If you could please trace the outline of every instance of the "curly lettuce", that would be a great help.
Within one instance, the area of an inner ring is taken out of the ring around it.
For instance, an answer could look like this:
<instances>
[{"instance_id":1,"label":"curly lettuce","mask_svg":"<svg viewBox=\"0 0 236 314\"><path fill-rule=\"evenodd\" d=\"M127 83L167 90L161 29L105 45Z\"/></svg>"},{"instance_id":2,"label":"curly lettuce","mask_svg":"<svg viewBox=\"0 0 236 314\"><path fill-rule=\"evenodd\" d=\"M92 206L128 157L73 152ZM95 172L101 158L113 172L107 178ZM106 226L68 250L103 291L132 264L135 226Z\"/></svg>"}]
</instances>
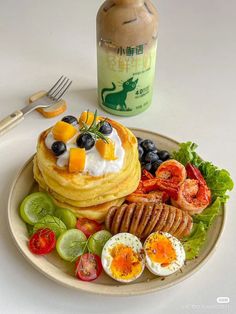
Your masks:
<instances>
[{"instance_id":1,"label":"curly lettuce","mask_svg":"<svg viewBox=\"0 0 236 314\"><path fill-rule=\"evenodd\" d=\"M186 259L190 260L195 258L198 256L201 249L205 241L207 234L208 229L213 222L216 217L220 214L222 207L222 203L219 198L217 198L214 203L213 203L200 214L197 214L193 216L194 226L192 231L190 235L182 240L183 244L186 254Z\"/></svg>"},{"instance_id":2,"label":"curly lettuce","mask_svg":"<svg viewBox=\"0 0 236 314\"><path fill-rule=\"evenodd\" d=\"M218 167L207 161L204 161L195 151L198 146L194 143L190 142L180 144L179 150L173 153L173 158L182 163L185 167L187 163L190 163L197 167L201 172L207 184L211 191L212 198L212 202L210 206L204 210L201 214L197 214L193 216L194 226L193 230L189 237L183 238L183 243L185 250L187 259L192 259L197 257L206 238L207 232L208 229L213 222L216 217L220 214L222 206L227 200L229 197L227 193L233 189L234 185L232 180L228 171L224 169L219 169Z\"/></svg>"}]
</instances>

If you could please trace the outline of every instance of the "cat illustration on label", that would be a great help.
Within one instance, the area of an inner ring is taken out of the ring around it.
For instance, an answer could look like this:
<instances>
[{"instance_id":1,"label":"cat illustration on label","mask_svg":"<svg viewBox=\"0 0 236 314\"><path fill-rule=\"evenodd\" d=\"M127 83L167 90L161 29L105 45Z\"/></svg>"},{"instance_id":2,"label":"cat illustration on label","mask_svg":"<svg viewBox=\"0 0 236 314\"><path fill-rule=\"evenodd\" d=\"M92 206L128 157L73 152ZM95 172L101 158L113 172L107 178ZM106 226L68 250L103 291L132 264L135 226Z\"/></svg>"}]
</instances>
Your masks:
<instances>
[{"instance_id":1,"label":"cat illustration on label","mask_svg":"<svg viewBox=\"0 0 236 314\"><path fill-rule=\"evenodd\" d=\"M103 105L111 109L123 111L131 111L132 109L127 107L126 101L128 93L134 91L136 88L138 82L137 78L134 82L132 76L131 78L124 82L122 86L122 90L121 91L114 91L116 90L117 88L114 82L112 82L113 87L111 88L103 88L101 94ZM110 92L110 93L106 94L104 99L104 95L106 92ZM116 92L112 92L111 94L111 90Z\"/></svg>"}]
</instances>

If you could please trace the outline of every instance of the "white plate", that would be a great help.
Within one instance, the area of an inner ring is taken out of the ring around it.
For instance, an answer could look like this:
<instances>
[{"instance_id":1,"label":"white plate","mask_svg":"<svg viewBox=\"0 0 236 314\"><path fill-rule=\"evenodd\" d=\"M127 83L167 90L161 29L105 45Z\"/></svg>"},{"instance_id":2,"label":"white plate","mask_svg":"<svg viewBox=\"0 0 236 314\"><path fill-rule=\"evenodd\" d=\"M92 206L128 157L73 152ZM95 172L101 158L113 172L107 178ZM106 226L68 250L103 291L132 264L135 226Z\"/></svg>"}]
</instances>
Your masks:
<instances>
[{"instance_id":1,"label":"white plate","mask_svg":"<svg viewBox=\"0 0 236 314\"><path fill-rule=\"evenodd\" d=\"M164 289L180 282L196 272L206 261L215 249L223 228L225 212L223 207L222 214L215 220L208 233L206 242L198 258L192 261L188 261L181 271L165 278L156 277L146 270L140 278L134 282L129 284L122 284L115 281L109 277L104 273L94 282L84 282L80 281L74 277L74 266L70 263L65 262L58 256L56 252L50 254L44 257L33 255L28 248L28 235L25 223L21 219L19 215L19 205L23 198L32 191L35 184L33 177L32 165L33 156L22 168L16 177L12 185L9 197L8 206L8 217L11 234L19 250L30 263L38 270L48 277L57 282L66 286L93 293L108 295L135 295L148 293ZM136 136L153 140L157 144L158 148L165 149L171 152L178 149L178 143L170 138L152 132L136 129L132 129Z\"/></svg>"}]
</instances>

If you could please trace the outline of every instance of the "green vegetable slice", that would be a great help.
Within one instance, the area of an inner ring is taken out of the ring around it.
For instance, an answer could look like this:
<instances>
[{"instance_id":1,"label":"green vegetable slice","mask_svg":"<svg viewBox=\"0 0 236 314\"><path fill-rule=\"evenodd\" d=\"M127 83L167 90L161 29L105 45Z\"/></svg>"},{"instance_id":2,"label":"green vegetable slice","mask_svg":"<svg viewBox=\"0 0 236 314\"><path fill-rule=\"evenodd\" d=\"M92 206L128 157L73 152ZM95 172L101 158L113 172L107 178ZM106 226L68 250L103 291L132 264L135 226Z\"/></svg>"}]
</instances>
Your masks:
<instances>
[{"instance_id":1,"label":"green vegetable slice","mask_svg":"<svg viewBox=\"0 0 236 314\"><path fill-rule=\"evenodd\" d=\"M65 208L57 208L54 213L54 215L64 222L65 226L66 224L67 229L72 229L76 227L76 224L77 220L75 215L69 210Z\"/></svg>"},{"instance_id":2,"label":"green vegetable slice","mask_svg":"<svg viewBox=\"0 0 236 314\"><path fill-rule=\"evenodd\" d=\"M113 235L109 232L105 230L102 230L95 233L91 236L90 237L88 241L88 251L99 256L101 256L102 252L102 250L105 244L112 236Z\"/></svg>"},{"instance_id":3,"label":"green vegetable slice","mask_svg":"<svg viewBox=\"0 0 236 314\"><path fill-rule=\"evenodd\" d=\"M41 192L36 192L27 196L22 202L20 206L20 214L22 219L27 223L31 225L33 225L43 218L44 216L53 214L55 207L53 202L51 198L48 194Z\"/></svg>"},{"instance_id":4,"label":"green vegetable slice","mask_svg":"<svg viewBox=\"0 0 236 314\"><path fill-rule=\"evenodd\" d=\"M65 232L66 233L61 234L57 241L56 247L57 251L61 258L67 261L73 262L74 261L80 256L84 253L87 252L87 238L82 231L81 231L77 229L71 229Z\"/></svg>"},{"instance_id":5,"label":"green vegetable slice","mask_svg":"<svg viewBox=\"0 0 236 314\"><path fill-rule=\"evenodd\" d=\"M67 230L66 225L58 218L54 216L48 215L44 217L38 222L38 223L34 225L33 232L35 233L38 229L47 228L48 228L55 232L57 238L63 233Z\"/></svg>"}]
</instances>

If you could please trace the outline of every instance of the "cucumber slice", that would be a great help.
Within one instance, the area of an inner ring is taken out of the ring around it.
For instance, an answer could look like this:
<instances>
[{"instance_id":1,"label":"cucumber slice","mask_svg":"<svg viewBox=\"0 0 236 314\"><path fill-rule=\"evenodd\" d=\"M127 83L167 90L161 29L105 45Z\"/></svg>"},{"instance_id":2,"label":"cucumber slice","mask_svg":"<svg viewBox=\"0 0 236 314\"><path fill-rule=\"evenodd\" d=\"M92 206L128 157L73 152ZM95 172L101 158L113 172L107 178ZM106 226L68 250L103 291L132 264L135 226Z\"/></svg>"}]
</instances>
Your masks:
<instances>
[{"instance_id":1,"label":"cucumber slice","mask_svg":"<svg viewBox=\"0 0 236 314\"><path fill-rule=\"evenodd\" d=\"M33 231L34 233L39 229L44 228L48 228L55 232L57 238L63 233L67 230L66 225L58 218L54 216L48 215L44 216L39 222L34 225Z\"/></svg>"},{"instance_id":2,"label":"cucumber slice","mask_svg":"<svg viewBox=\"0 0 236 314\"><path fill-rule=\"evenodd\" d=\"M20 214L22 219L27 223L31 225L33 225L43 218L44 216L53 214L55 207L53 202L51 198L48 194L41 192L36 192L27 196L23 201L20 206Z\"/></svg>"},{"instance_id":3,"label":"cucumber slice","mask_svg":"<svg viewBox=\"0 0 236 314\"><path fill-rule=\"evenodd\" d=\"M65 226L66 224L67 229L74 229L76 226L77 219L75 215L69 210L65 208L57 208L54 213L54 215L64 222Z\"/></svg>"},{"instance_id":4,"label":"cucumber slice","mask_svg":"<svg viewBox=\"0 0 236 314\"><path fill-rule=\"evenodd\" d=\"M87 238L82 231L81 231L77 229L71 229L65 232L66 233L61 234L57 241L56 247L57 251L61 258L67 261L73 262L80 256L84 253L87 252Z\"/></svg>"},{"instance_id":5,"label":"cucumber slice","mask_svg":"<svg viewBox=\"0 0 236 314\"><path fill-rule=\"evenodd\" d=\"M105 230L102 230L97 232L91 236L90 237L88 241L88 248L89 252L93 253L99 256L101 256L102 252L102 250L105 244L112 236L113 235L109 232Z\"/></svg>"}]
</instances>

